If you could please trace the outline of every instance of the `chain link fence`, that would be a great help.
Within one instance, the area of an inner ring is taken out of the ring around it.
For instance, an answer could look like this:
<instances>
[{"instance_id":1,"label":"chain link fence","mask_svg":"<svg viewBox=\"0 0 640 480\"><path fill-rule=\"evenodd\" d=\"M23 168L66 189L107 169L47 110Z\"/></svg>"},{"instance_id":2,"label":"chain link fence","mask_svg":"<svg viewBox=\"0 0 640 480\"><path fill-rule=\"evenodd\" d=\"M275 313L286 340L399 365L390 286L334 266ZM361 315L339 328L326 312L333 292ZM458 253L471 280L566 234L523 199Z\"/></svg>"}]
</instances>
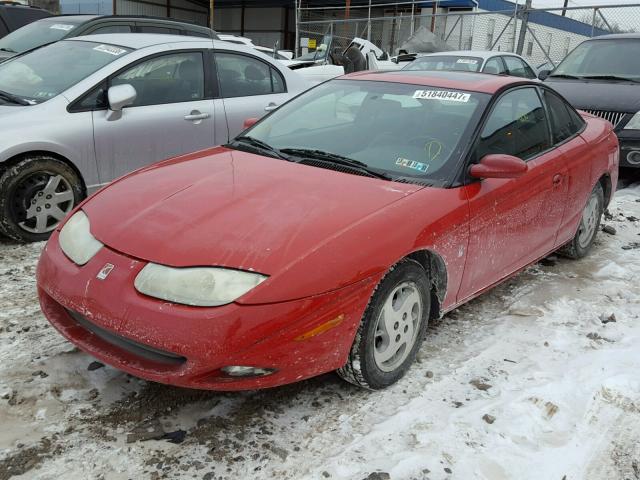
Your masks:
<instances>
[{"instance_id":1,"label":"chain link fence","mask_svg":"<svg viewBox=\"0 0 640 480\"><path fill-rule=\"evenodd\" d=\"M475 10L432 13L433 9L417 8L413 2L400 2L392 9L376 9L370 14L369 8L351 8L347 19L345 10L333 8L300 8L298 14L298 35L300 39L310 39L312 45L320 46L329 34L333 39L333 48L346 48L354 37L366 38L390 55L397 54L405 42L420 29L426 29L454 50L493 50L519 53L536 66L546 63L557 64L576 46L587 38L611 33L640 32L640 4L537 9L502 1L499 5L511 7L506 9L488 11L481 9L483 2Z\"/></svg>"}]
</instances>

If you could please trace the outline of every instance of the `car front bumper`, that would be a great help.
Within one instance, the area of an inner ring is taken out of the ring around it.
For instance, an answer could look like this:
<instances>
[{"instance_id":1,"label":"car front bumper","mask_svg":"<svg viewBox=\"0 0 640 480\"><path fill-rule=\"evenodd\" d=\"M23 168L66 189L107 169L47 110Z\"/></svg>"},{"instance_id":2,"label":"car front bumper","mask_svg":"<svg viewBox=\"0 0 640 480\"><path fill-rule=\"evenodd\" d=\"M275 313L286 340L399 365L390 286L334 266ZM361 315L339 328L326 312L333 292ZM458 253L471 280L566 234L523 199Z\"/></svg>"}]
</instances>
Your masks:
<instances>
[{"instance_id":1,"label":"car front bumper","mask_svg":"<svg viewBox=\"0 0 640 480\"><path fill-rule=\"evenodd\" d=\"M159 300L138 293L133 286L135 278L146 262L104 247L84 266L77 266L66 257L59 247L58 232L54 233L43 251L37 270L38 293L42 310L49 321L58 331L78 347L107 364L138 377L157 382L191 388L217 390L242 390L272 387L298 381L337 369L345 363L359 322L379 277L373 277L332 292L298 300L265 305L244 305L235 303L213 308L192 307ZM275 370L270 375L251 377L230 377L221 370L224 366L248 366ZM102 280L96 277L107 263L114 266L107 278Z\"/></svg>"}]
</instances>

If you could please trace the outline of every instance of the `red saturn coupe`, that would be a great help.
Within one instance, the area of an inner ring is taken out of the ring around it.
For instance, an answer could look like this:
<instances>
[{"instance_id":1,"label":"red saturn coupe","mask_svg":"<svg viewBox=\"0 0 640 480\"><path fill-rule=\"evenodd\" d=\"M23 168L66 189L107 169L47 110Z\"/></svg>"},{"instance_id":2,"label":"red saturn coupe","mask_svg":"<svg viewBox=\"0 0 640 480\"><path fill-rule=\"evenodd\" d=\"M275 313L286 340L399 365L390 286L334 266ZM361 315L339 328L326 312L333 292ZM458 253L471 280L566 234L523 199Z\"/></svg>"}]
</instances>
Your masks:
<instances>
[{"instance_id":1,"label":"red saturn coupe","mask_svg":"<svg viewBox=\"0 0 640 480\"><path fill-rule=\"evenodd\" d=\"M429 322L558 249L574 259L586 255L595 240L603 210L613 195L618 173L618 144L609 122L574 110L564 99L545 85L516 78L459 72L354 73L317 86L282 106L226 145L164 161L121 178L89 198L54 232L44 250L37 269L39 299L46 317L70 341L100 360L139 377L178 386L217 390L236 390L273 387L336 370L341 377L365 388L380 389L396 382L411 366Z\"/></svg>"}]
</instances>

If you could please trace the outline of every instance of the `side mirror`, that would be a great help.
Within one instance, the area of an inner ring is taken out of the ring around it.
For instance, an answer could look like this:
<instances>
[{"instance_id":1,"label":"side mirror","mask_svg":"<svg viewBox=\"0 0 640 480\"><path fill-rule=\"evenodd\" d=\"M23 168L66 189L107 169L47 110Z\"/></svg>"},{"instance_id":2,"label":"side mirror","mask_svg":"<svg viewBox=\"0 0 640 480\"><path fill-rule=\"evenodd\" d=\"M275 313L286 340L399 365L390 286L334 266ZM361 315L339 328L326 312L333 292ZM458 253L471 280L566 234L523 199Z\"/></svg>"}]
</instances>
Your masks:
<instances>
[{"instance_id":1,"label":"side mirror","mask_svg":"<svg viewBox=\"0 0 640 480\"><path fill-rule=\"evenodd\" d=\"M543 69L545 70L540 70L538 73L538 79L542 81L543 81L548 77L551 72L551 70L547 69Z\"/></svg>"},{"instance_id":2,"label":"side mirror","mask_svg":"<svg viewBox=\"0 0 640 480\"><path fill-rule=\"evenodd\" d=\"M470 171L470 175L474 178L482 179L493 178L518 178L527 172L528 168L528 164L519 158L513 156L501 154L491 154L482 158L479 163L471 166Z\"/></svg>"},{"instance_id":3,"label":"side mirror","mask_svg":"<svg viewBox=\"0 0 640 480\"><path fill-rule=\"evenodd\" d=\"M109 106L109 111L107 116L107 120L115 120L121 117L121 112L123 108L133 103L137 97L137 93L134 87L129 84L122 84L120 85L116 85L109 88L107 94Z\"/></svg>"},{"instance_id":4,"label":"side mirror","mask_svg":"<svg viewBox=\"0 0 640 480\"><path fill-rule=\"evenodd\" d=\"M393 63L398 64L399 62L399 61L398 57L393 57L389 60Z\"/></svg>"},{"instance_id":5,"label":"side mirror","mask_svg":"<svg viewBox=\"0 0 640 480\"><path fill-rule=\"evenodd\" d=\"M249 119L245 119L243 125L245 130L251 127L258 122L259 119L257 118L247 118Z\"/></svg>"}]
</instances>

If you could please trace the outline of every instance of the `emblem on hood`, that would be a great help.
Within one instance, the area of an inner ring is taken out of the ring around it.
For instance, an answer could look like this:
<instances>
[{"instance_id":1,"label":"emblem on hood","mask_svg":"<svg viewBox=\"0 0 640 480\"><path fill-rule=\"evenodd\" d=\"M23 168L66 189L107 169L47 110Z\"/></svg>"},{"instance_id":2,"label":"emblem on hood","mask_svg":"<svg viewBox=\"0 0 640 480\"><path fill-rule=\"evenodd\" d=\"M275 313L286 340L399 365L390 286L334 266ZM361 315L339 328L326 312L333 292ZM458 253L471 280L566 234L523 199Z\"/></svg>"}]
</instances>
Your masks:
<instances>
[{"instance_id":1,"label":"emblem on hood","mask_svg":"<svg viewBox=\"0 0 640 480\"><path fill-rule=\"evenodd\" d=\"M105 280L109 275L115 267L113 264L107 262L97 275L98 280Z\"/></svg>"}]
</instances>

